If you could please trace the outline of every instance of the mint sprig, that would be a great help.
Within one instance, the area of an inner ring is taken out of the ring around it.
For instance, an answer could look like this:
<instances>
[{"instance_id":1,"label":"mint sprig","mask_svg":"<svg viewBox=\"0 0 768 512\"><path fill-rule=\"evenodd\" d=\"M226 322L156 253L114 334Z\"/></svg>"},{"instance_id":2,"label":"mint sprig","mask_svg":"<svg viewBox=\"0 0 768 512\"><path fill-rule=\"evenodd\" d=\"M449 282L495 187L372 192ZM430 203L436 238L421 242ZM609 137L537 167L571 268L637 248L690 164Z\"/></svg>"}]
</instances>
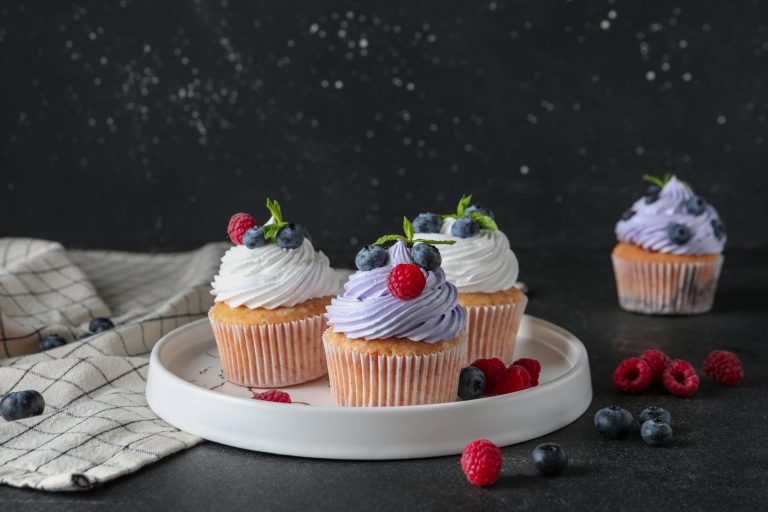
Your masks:
<instances>
[{"instance_id":1,"label":"mint sprig","mask_svg":"<svg viewBox=\"0 0 768 512\"><path fill-rule=\"evenodd\" d=\"M667 172L664 176L660 178L656 176L648 174L643 174L642 179L655 185L662 189L671 179L674 174ZM694 189L689 182L680 180L692 190Z\"/></svg>"},{"instance_id":2,"label":"mint sprig","mask_svg":"<svg viewBox=\"0 0 768 512\"><path fill-rule=\"evenodd\" d=\"M373 245L383 245L392 241L404 241L409 248L418 243L428 243L434 245L436 244L451 245L456 242L452 240L438 240L418 239L414 239L415 231L411 222L407 217L403 217L403 230L405 236L397 234L384 235L376 240Z\"/></svg>"},{"instance_id":3,"label":"mint sprig","mask_svg":"<svg viewBox=\"0 0 768 512\"><path fill-rule=\"evenodd\" d=\"M266 241L274 243L280 230L289 225L289 223L284 221L282 216L281 207L277 201L267 198L266 205L267 208L274 220L273 224L264 225L263 228L264 237Z\"/></svg>"},{"instance_id":4,"label":"mint sprig","mask_svg":"<svg viewBox=\"0 0 768 512\"><path fill-rule=\"evenodd\" d=\"M498 227L495 221L489 216L477 211L473 211L468 215L476 221L481 229L487 229L493 231L497 231Z\"/></svg>"},{"instance_id":5,"label":"mint sprig","mask_svg":"<svg viewBox=\"0 0 768 512\"><path fill-rule=\"evenodd\" d=\"M475 220L477 222L481 229L487 229L493 231L498 231L498 226L492 218L476 210L467 214L466 211L472 204L472 195L462 195L457 207L456 213L440 215L442 219L450 218L454 218L456 219L468 216Z\"/></svg>"}]
</instances>

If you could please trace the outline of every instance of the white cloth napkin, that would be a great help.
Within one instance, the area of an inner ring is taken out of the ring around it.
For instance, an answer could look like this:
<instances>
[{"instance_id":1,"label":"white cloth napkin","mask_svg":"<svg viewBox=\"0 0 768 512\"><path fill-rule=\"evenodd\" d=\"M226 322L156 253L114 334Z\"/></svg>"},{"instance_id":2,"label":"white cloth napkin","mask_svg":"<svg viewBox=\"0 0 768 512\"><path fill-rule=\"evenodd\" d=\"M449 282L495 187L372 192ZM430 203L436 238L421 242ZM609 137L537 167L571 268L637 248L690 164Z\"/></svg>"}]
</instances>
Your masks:
<instances>
[{"instance_id":1,"label":"white cloth napkin","mask_svg":"<svg viewBox=\"0 0 768 512\"><path fill-rule=\"evenodd\" d=\"M205 316L212 303L209 284L227 244L209 244L193 252L173 254L134 254L118 252L65 250L60 244L42 240L7 238L0 241L0 359L0 394L30 389L43 393L46 405L43 415L10 422L0 419L0 483L54 491L88 489L202 441L197 437L180 431L158 418L146 404L145 389L149 353L158 339L175 328ZM87 331L89 320L97 316L109 317L117 327L76 342L75 337ZM37 354L37 343L48 334L60 334L69 344Z\"/></svg>"}]
</instances>

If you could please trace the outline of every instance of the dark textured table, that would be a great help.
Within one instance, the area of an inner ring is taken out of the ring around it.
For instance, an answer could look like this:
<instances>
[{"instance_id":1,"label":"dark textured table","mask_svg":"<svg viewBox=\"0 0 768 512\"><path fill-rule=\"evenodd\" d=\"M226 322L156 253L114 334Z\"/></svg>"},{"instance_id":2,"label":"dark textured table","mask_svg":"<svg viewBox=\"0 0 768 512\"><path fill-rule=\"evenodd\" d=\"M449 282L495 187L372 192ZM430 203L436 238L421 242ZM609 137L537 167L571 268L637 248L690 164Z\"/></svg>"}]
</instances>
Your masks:
<instances>
[{"instance_id":1,"label":"dark textured table","mask_svg":"<svg viewBox=\"0 0 768 512\"><path fill-rule=\"evenodd\" d=\"M540 439L503 449L504 463L503 475L494 487L479 489L468 485L460 469L458 456L405 461L355 462L314 460L248 452L210 442L168 458L93 491L73 494L55 494L0 487L0 499L5 510L43 511L60 510L226 510L230 509L271 510L357 509L384 510L456 509L461 510L672 510L765 510L768 439L765 374L768 369L763 345L768 323L768 250L728 251L715 308L706 316L671 318L632 315L617 308L608 252L556 251L532 251L519 253L523 278L531 288L529 312L569 329L583 340L589 351L595 395L589 411L574 424ZM639 396L622 396L611 389L610 378L617 361L650 347L660 347L671 356L689 359L700 371L704 357L716 347L736 351L744 363L746 378L738 388L724 388L704 377L694 399L679 399L657 389ZM614 402L636 412L654 402L668 408L674 416L675 440L668 448L646 447L636 431L625 441L602 441L591 424L594 411ZM571 463L565 474L551 479L534 476L528 461L531 449L541 441L558 442L569 452Z\"/></svg>"}]
</instances>

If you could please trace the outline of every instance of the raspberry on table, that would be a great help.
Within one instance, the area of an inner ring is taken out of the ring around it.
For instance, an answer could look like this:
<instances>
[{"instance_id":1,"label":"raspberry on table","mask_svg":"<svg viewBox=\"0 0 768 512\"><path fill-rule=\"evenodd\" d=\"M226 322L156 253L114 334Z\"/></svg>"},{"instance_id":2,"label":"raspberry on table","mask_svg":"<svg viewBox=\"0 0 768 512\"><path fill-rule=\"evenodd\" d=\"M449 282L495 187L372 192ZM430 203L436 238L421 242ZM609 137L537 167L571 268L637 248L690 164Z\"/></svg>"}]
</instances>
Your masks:
<instances>
[{"instance_id":1,"label":"raspberry on table","mask_svg":"<svg viewBox=\"0 0 768 512\"><path fill-rule=\"evenodd\" d=\"M282 403L292 403L290 396L288 393L278 390L269 390L264 392L258 393L253 393L252 399L266 401Z\"/></svg>"},{"instance_id":2,"label":"raspberry on table","mask_svg":"<svg viewBox=\"0 0 768 512\"><path fill-rule=\"evenodd\" d=\"M735 386L743 379L744 374L740 359L733 352L722 350L715 350L708 355L704 363L704 373L709 376L717 383L728 386Z\"/></svg>"},{"instance_id":3,"label":"raspberry on table","mask_svg":"<svg viewBox=\"0 0 768 512\"><path fill-rule=\"evenodd\" d=\"M523 367L527 370L530 375L531 381L531 386L537 386L539 377L541 370L541 365L539 361L535 359L531 358L522 358L517 360L512 363L514 365L518 365Z\"/></svg>"},{"instance_id":4,"label":"raspberry on table","mask_svg":"<svg viewBox=\"0 0 768 512\"><path fill-rule=\"evenodd\" d=\"M420 267L414 264L402 263L395 266L389 273L387 280L387 286L393 296L405 300L411 300L421 295L426 285L426 279L423 272Z\"/></svg>"},{"instance_id":5,"label":"raspberry on table","mask_svg":"<svg viewBox=\"0 0 768 512\"><path fill-rule=\"evenodd\" d=\"M646 389L649 385L651 381L651 367L646 361L640 358L633 357L625 359L618 365L613 374L613 384L615 389L624 393L637 393Z\"/></svg>"},{"instance_id":6,"label":"raspberry on table","mask_svg":"<svg viewBox=\"0 0 768 512\"><path fill-rule=\"evenodd\" d=\"M699 387L699 378L694 368L687 361L680 359L671 360L662 376L662 382L664 386L671 394L682 397L691 397Z\"/></svg>"},{"instance_id":7,"label":"raspberry on table","mask_svg":"<svg viewBox=\"0 0 768 512\"><path fill-rule=\"evenodd\" d=\"M647 362L651 369L651 384L661 383L662 376L667 365L670 359L664 352L656 349L650 349L642 351L639 357Z\"/></svg>"},{"instance_id":8,"label":"raspberry on table","mask_svg":"<svg viewBox=\"0 0 768 512\"><path fill-rule=\"evenodd\" d=\"M480 439L471 442L464 448L461 459L461 467L470 483L476 486L484 486L492 484L496 481L501 471L502 462L501 451L495 444L486 439Z\"/></svg>"},{"instance_id":9,"label":"raspberry on table","mask_svg":"<svg viewBox=\"0 0 768 512\"><path fill-rule=\"evenodd\" d=\"M531 378L529 373L524 367L517 365L511 365L497 376L493 388L494 394L500 395L523 390L531 387Z\"/></svg>"},{"instance_id":10,"label":"raspberry on table","mask_svg":"<svg viewBox=\"0 0 768 512\"><path fill-rule=\"evenodd\" d=\"M470 365L481 370L485 376L485 394L494 394L494 384L498 375L506 369L506 366L504 362L497 358L490 358L488 359L479 359L475 361Z\"/></svg>"},{"instance_id":11,"label":"raspberry on table","mask_svg":"<svg viewBox=\"0 0 768 512\"><path fill-rule=\"evenodd\" d=\"M250 214L240 212L242 213L237 213L231 217L228 226L228 234L231 241L238 245L243 245L243 235L251 228L257 225L255 220Z\"/></svg>"}]
</instances>

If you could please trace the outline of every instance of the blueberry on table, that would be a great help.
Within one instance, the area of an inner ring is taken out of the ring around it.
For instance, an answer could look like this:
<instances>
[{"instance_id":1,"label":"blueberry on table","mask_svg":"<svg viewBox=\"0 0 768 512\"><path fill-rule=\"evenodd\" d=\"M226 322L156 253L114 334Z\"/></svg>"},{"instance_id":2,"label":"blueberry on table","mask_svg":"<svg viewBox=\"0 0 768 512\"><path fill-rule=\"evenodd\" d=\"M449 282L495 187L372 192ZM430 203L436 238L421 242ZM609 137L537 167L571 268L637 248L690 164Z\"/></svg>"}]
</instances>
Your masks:
<instances>
[{"instance_id":1,"label":"blueberry on table","mask_svg":"<svg viewBox=\"0 0 768 512\"><path fill-rule=\"evenodd\" d=\"M411 251L414 262L423 269L429 271L435 271L440 267L442 260L439 250L433 245L425 243L417 243Z\"/></svg>"},{"instance_id":2,"label":"blueberry on table","mask_svg":"<svg viewBox=\"0 0 768 512\"><path fill-rule=\"evenodd\" d=\"M103 317L95 317L89 324L89 330L93 333L97 333L108 330L114 328L114 323L110 319Z\"/></svg>"},{"instance_id":3,"label":"blueberry on table","mask_svg":"<svg viewBox=\"0 0 768 512\"><path fill-rule=\"evenodd\" d=\"M357 268L362 271L368 271L382 267L387 263L389 255L387 250L383 247L379 245L370 245L362 248L355 257L355 263Z\"/></svg>"},{"instance_id":4,"label":"blueberry on table","mask_svg":"<svg viewBox=\"0 0 768 512\"><path fill-rule=\"evenodd\" d=\"M650 419L642 424L640 431L643 441L649 445L654 446L661 446L668 443L672 439L673 433L671 426L667 423L653 419Z\"/></svg>"},{"instance_id":5,"label":"blueberry on table","mask_svg":"<svg viewBox=\"0 0 768 512\"><path fill-rule=\"evenodd\" d=\"M481 370L475 367L470 366L462 369L460 374L458 392L459 397L463 400L470 400L478 398L483 394L486 385L485 376Z\"/></svg>"},{"instance_id":6,"label":"blueberry on table","mask_svg":"<svg viewBox=\"0 0 768 512\"><path fill-rule=\"evenodd\" d=\"M688 199L686 203L686 208L687 212L695 216L700 215L705 212L706 208L706 202L704 198L698 195L694 195Z\"/></svg>"},{"instance_id":7,"label":"blueberry on table","mask_svg":"<svg viewBox=\"0 0 768 512\"><path fill-rule=\"evenodd\" d=\"M568 462L568 456L564 449L559 445L555 443L545 443L537 446L532 452L532 458L536 471L542 476L554 476L563 472L567 466Z\"/></svg>"},{"instance_id":8,"label":"blueberry on table","mask_svg":"<svg viewBox=\"0 0 768 512\"><path fill-rule=\"evenodd\" d=\"M469 214L475 211L484 215L491 218L493 220L495 220L495 216L491 210L489 209L473 205L472 205L465 210L465 214Z\"/></svg>"},{"instance_id":9,"label":"blueberry on table","mask_svg":"<svg viewBox=\"0 0 768 512\"><path fill-rule=\"evenodd\" d=\"M598 431L604 438L613 440L622 439L629 433L633 425L634 421L632 414L628 411L618 406L613 405L602 409L597 412L594 418L594 424Z\"/></svg>"},{"instance_id":10,"label":"blueberry on table","mask_svg":"<svg viewBox=\"0 0 768 512\"><path fill-rule=\"evenodd\" d=\"M278 247L285 249L296 249L302 245L304 238L304 228L299 225L291 223L279 231L276 241Z\"/></svg>"},{"instance_id":11,"label":"blueberry on table","mask_svg":"<svg viewBox=\"0 0 768 512\"><path fill-rule=\"evenodd\" d=\"M265 239L264 234L263 227L255 226L246 231L246 232L243 236L243 243L248 249L252 249L264 246L267 243Z\"/></svg>"},{"instance_id":12,"label":"blueberry on table","mask_svg":"<svg viewBox=\"0 0 768 512\"><path fill-rule=\"evenodd\" d=\"M62 337L56 334L52 334L44 338L39 342L38 347L38 351L44 351L59 347L67 344L67 341Z\"/></svg>"},{"instance_id":13,"label":"blueberry on table","mask_svg":"<svg viewBox=\"0 0 768 512\"><path fill-rule=\"evenodd\" d=\"M456 220L451 228L451 235L461 238L468 238L478 234L479 232L479 226L474 219L468 217L464 217Z\"/></svg>"},{"instance_id":14,"label":"blueberry on table","mask_svg":"<svg viewBox=\"0 0 768 512\"><path fill-rule=\"evenodd\" d=\"M42 414L45 408L45 402L43 397L38 391L32 390L25 390L6 394L0 401L0 414L6 421L12 421Z\"/></svg>"},{"instance_id":15,"label":"blueberry on table","mask_svg":"<svg viewBox=\"0 0 768 512\"><path fill-rule=\"evenodd\" d=\"M439 215L427 212L429 213L420 213L413 221L414 233L435 233L439 232L442 225L442 220Z\"/></svg>"},{"instance_id":16,"label":"blueberry on table","mask_svg":"<svg viewBox=\"0 0 768 512\"><path fill-rule=\"evenodd\" d=\"M687 243L692 237L692 233L689 227L684 224L677 223L672 225L668 229L668 235L670 240L674 243L680 245Z\"/></svg>"},{"instance_id":17,"label":"blueberry on table","mask_svg":"<svg viewBox=\"0 0 768 512\"><path fill-rule=\"evenodd\" d=\"M642 424L651 419L657 420L672 425L672 417L668 410L662 407L655 405L651 405L643 410L640 414L639 418L639 422Z\"/></svg>"}]
</instances>

